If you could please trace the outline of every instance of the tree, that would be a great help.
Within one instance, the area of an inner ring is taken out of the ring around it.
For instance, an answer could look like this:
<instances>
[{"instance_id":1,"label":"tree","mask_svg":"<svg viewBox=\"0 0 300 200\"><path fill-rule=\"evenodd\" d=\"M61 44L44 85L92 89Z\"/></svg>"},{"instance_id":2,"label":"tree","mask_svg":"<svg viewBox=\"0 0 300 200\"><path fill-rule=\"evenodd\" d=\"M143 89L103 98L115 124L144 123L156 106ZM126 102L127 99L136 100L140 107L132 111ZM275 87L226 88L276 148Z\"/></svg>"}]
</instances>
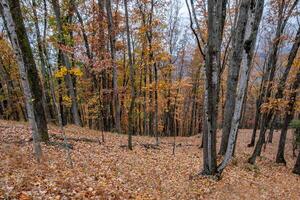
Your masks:
<instances>
[{"instance_id":1,"label":"tree","mask_svg":"<svg viewBox=\"0 0 300 200\"><path fill-rule=\"evenodd\" d=\"M128 134L128 147L131 151L133 149L132 142L132 135L134 132L134 109L135 105L136 93L134 77L134 68L132 59L131 42L129 24L129 18L128 9L127 0L124 0L125 14L126 33L127 35L127 47L129 63L129 68L131 87L131 97L130 106L128 114L128 123L129 127Z\"/></svg>"},{"instance_id":2,"label":"tree","mask_svg":"<svg viewBox=\"0 0 300 200\"><path fill-rule=\"evenodd\" d=\"M79 126L82 126L81 118L80 117L78 104L74 85L71 74L67 72L66 77L66 82L71 100L72 102L72 107L71 105L73 119L75 124ZM61 20L61 16L59 2L58 0L51 0L55 16L57 29L58 33L58 37L59 45L66 45L66 42L65 37L63 31L63 25ZM62 60L64 65L66 66L67 70L71 70L71 64L68 55L63 51L61 51Z\"/></svg>"},{"instance_id":3,"label":"tree","mask_svg":"<svg viewBox=\"0 0 300 200\"><path fill-rule=\"evenodd\" d=\"M22 40L17 36L20 36L17 31L17 25L25 30L23 19L20 12L18 18L13 18L12 12L16 14L16 9L20 8L19 0L10 2L10 3L6 0L1 0L0 3L3 14L4 19L7 24L8 31L11 37L11 41L15 54L19 67L19 69L23 91L25 98L26 106L33 139L34 153L37 160L40 161L42 154L42 152L39 140L38 129L38 123L36 117L34 113L34 105L33 101L34 97L32 94L32 91L30 87L30 82L29 77L28 68L26 68L25 56L29 56L32 55L31 49L29 45L28 38L26 32L22 32L23 35ZM28 45L27 48L24 48L24 43L22 47L19 43L25 42L27 42Z\"/></svg>"},{"instance_id":4,"label":"tree","mask_svg":"<svg viewBox=\"0 0 300 200\"><path fill-rule=\"evenodd\" d=\"M293 173L300 175L300 153L299 151L296 163L293 170Z\"/></svg>"},{"instance_id":5,"label":"tree","mask_svg":"<svg viewBox=\"0 0 300 200\"><path fill-rule=\"evenodd\" d=\"M275 35L274 41L271 46L270 53L267 60L266 67L266 72L263 77L262 82L263 80L263 85L261 93L264 97L260 100L267 102L269 98L271 95L271 88L272 82L275 76L276 66L278 55L279 44L281 43L281 37L288 21L288 20L292 13L298 2L298 0L296 0L292 2L292 6L290 8L287 12L288 13L284 13L285 9L285 2L283 1L280 2L279 5L278 20ZM260 123L260 131L259 138L256 145L252 155L249 159L248 162L252 164L254 164L257 156L260 156L263 145L265 141L265 137L266 129L272 117L273 116L269 113L265 113L261 116Z\"/></svg>"},{"instance_id":6,"label":"tree","mask_svg":"<svg viewBox=\"0 0 300 200\"><path fill-rule=\"evenodd\" d=\"M291 92L288 105L287 108L287 112L286 112L281 132L276 159L276 163L281 163L286 164L286 162L284 156L284 152L285 148L286 138L288 127L294 116L296 99L297 95L297 89L299 88L300 82L300 71L298 68L298 71L296 75L296 78L294 82L291 87Z\"/></svg>"},{"instance_id":7,"label":"tree","mask_svg":"<svg viewBox=\"0 0 300 200\"><path fill-rule=\"evenodd\" d=\"M227 0L215 0L213 1L208 1L208 39L206 52L205 59L205 82L205 119L206 127L205 131L203 135L203 174L209 175L213 175L217 172L216 151L216 136L218 109L219 95L219 91L220 81L219 76L221 68L221 50L222 36L224 25L226 13L226 8Z\"/></svg>"},{"instance_id":8,"label":"tree","mask_svg":"<svg viewBox=\"0 0 300 200\"><path fill-rule=\"evenodd\" d=\"M33 100L34 113L38 131L38 139L44 142L48 142L49 138L47 126L47 120L46 120L42 96L43 98L43 93L40 80L35 62L33 54L31 49L29 40L26 34L25 26L23 20L20 4L20 2L18 1L9 0L8 2L10 7L10 12L13 19L15 25L15 29L17 36L18 42L22 52L23 60L25 65L28 78L32 94ZM5 22L7 20L4 16ZM11 36L11 31L9 31L9 32Z\"/></svg>"},{"instance_id":9,"label":"tree","mask_svg":"<svg viewBox=\"0 0 300 200\"><path fill-rule=\"evenodd\" d=\"M237 22L234 31L232 38L232 51L231 55L229 59L229 64L227 82L227 87L226 98L225 109L224 113L225 113L223 125L222 130L223 131L220 149L219 154L224 155L226 151L231 127L231 124L234 112L236 95L237 88L239 76L240 68L243 56L240 52L243 51L243 47L245 51L249 51L251 47L247 47L244 43L245 39L244 40L246 29L246 27L249 16L248 13L250 5L254 10L255 6L249 4L255 4L247 0L245 1L241 1L240 6ZM246 83L248 78L248 77L246 76L240 78L244 79ZM245 49L245 48L249 48L249 50ZM243 104L243 101L240 103Z\"/></svg>"},{"instance_id":10,"label":"tree","mask_svg":"<svg viewBox=\"0 0 300 200\"><path fill-rule=\"evenodd\" d=\"M107 19L108 21L108 29L110 45L110 49L112 62L113 72L113 94L115 111L114 116L115 114L115 123L117 132L121 133L120 116L120 108L118 90L118 82L117 84L118 76L117 67L115 59L116 54L115 45L116 39L115 37L116 31L114 27L113 17L112 12L111 4L111 0L106 0Z\"/></svg>"}]
</instances>

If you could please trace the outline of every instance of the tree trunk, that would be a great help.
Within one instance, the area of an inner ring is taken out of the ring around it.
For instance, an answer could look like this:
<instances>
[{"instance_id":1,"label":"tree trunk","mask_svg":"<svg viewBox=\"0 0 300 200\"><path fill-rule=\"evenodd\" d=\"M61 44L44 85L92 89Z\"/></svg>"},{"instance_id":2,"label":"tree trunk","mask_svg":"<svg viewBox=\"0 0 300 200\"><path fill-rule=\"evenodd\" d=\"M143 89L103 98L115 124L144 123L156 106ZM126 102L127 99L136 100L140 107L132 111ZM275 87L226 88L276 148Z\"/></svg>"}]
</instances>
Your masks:
<instances>
[{"instance_id":1,"label":"tree trunk","mask_svg":"<svg viewBox=\"0 0 300 200\"><path fill-rule=\"evenodd\" d=\"M27 64L24 58L32 56L31 60L33 60L32 52L30 47L23 20L20 10L20 4L18 0L11 1L9 5L8 0L1 0L0 3L4 18L8 26L7 25L9 34L10 32L12 45L16 56L17 62L19 66L19 70L25 99L28 116L29 121L31 128L32 133L34 150L35 156L39 163L42 153L41 147L39 141L38 128L38 124L36 120L36 116L34 113L34 104L32 100L34 99L30 86L29 73L27 72L28 68L25 67ZM22 37L19 39L20 33L17 28L24 30L22 33ZM16 14L18 11L18 17L13 17L12 13ZM23 47L19 43L24 41ZM26 45L27 42L27 48L24 48Z\"/></svg>"},{"instance_id":2,"label":"tree trunk","mask_svg":"<svg viewBox=\"0 0 300 200\"><path fill-rule=\"evenodd\" d=\"M43 94L43 99L42 97L45 112L47 119L50 120L53 118L53 112L51 104L51 99L49 93L49 80L48 73L46 69L46 65L45 60L43 49L42 40L39 27L39 22L36 9L37 5L35 0L32 0L33 13L34 17L34 23L36 32L36 36L38 49L38 54L40 59L42 76L42 80Z\"/></svg>"},{"instance_id":3,"label":"tree trunk","mask_svg":"<svg viewBox=\"0 0 300 200\"><path fill-rule=\"evenodd\" d=\"M293 171L293 173L300 175L300 151L299 151L296 163L295 164Z\"/></svg>"},{"instance_id":4,"label":"tree trunk","mask_svg":"<svg viewBox=\"0 0 300 200\"><path fill-rule=\"evenodd\" d=\"M134 76L134 68L132 58L130 33L129 24L129 20L127 4L127 0L124 0L125 12L126 29L127 39L128 57L129 61L130 73L131 91L131 99L129 111L128 116L129 131L128 132L128 147L131 151L133 149L132 144L132 134L134 134L134 117L133 119L134 114L134 110L136 95L135 85Z\"/></svg>"},{"instance_id":5,"label":"tree trunk","mask_svg":"<svg viewBox=\"0 0 300 200\"><path fill-rule=\"evenodd\" d=\"M208 1L208 41L206 53L205 58L205 72L206 76L205 81L205 122L207 123L206 130L204 133L204 142L203 140L204 151L203 158L204 156L203 170L203 174L209 175L213 175L217 172L216 149L216 140L217 122L218 110L219 92L220 78L219 80L221 61L221 53L220 51L221 47L224 24L226 12L226 8L227 0L216 0L214 1Z\"/></svg>"},{"instance_id":6,"label":"tree trunk","mask_svg":"<svg viewBox=\"0 0 300 200\"><path fill-rule=\"evenodd\" d=\"M25 26L23 20L21 9L19 1L9 0L10 9L11 11L11 15L15 23L15 29L17 36L18 42L22 52L23 60L25 65L28 78L33 98L33 103L35 119L37 124L39 140L45 142L49 141L49 137L48 133L47 124L45 113L43 105L43 101L41 97L43 96L43 92L41 86L40 78L39 77L34 58L27 35L25 34L26 32Z\"/></svg>"},{"instance_id":7,"label":"tree trunk","mask_svg":"<svg viewBox=\"0 0 300 200\"><path fill-rule=\"evenodd\" d=\"M272 119L270 127L269 132L267 139L268 144L269 143L272 143L273 141L273 137L276 121L277 123L277 117L275 116L273 116L273 119Z\"/></svg>"},{"instance_id":8,"label":"tree trunk","mask_svg":"<svg viewBox=\"0 0 300 200\"><path fill-rule=\"evenodd\" d=\"M248 17L248 12L250 4L250 0L242 0L241 3L239 12L236 26L234 32L233 31L232 48L233 48L231 56L230 56L228 73L227 82L226 101L225 106L225 113L223 127L223 131L220 149L219 154L224 155L226 152L229 137L231 126L232 119L234 111L236 94L240 68L241 63L242 59L242 54L239 52L243 51L244 38ZM245 77L247 82L248 78L249 77Z\"/></svg>"},{"instance_id":9,"label":"tree trunk","mask_svg":"<svg viewBox=\"0 0 300 200\"><path fill-rule=\"evenodd\" d=\"M113 17L112 15L111 0L106 0L107 19L108 23L108 29L110 45L111 57L112 61L113 73L113 98L115 111L114 113L116 130L119 134L121 132L120 117L120 105L118 91L118 78L117 65L115 61L115 56L116 52L115 48L116 36L115 38L116 32L114 26Z\"/></svg>"},{"instance_id":10,"label":"tree trunk","mask_svg":"<svg viewBox=\"0 0 300 200\"><path fill-rule=\"evenodd\" d=\"M255 47L258 30L262 15L264 2L259 0L253 4L248 1L242 2L241 9L248 9L247 6L251 9L248 12L248 19L246 29L245 28L246 34L244 40L244 44L242 64L240 75L239 83L239 87L237 93L233 118L231 123L231 127L229 137L226 153L222 162L218 167L218 172L220 175L226 166L227 166L233 155L234 148L236 143L236 137L238 132L242 111L245 96L247 89L252 60ZM245 8L242 7L245 2Z\"/></svg>"}]
</instances>

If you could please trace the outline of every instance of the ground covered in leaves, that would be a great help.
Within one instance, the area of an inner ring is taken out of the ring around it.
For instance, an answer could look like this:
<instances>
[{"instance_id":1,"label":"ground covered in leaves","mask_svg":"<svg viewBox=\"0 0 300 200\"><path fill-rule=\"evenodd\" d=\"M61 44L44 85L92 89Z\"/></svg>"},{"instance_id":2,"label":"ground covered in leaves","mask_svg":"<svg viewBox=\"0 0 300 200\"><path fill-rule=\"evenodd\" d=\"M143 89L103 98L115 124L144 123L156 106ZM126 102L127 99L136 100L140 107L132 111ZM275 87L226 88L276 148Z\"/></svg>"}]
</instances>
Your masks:
<instances>
[{"instance_id":1,"label":"ground covered in leaves","mask_svg":"<svg viewBox=\"0 0 300 200\"><path fill-rule=\"evenodd\" d=\"M176 141L177 145L175 155L172 155L172 146L173 138L162 138L159 150L151 147L154 142L154 138L134 136L134 151L126 149L127 135L119 135L105 132L105 143L101 143L101 132L93 131L88 129L71 126L66 127L66 133L73 148L71 154L74 166L71 170L66 160L66 151L63 146L51 145L43 145L43 160L39 165L32 156L32 144L27 124L14 122L0 121L0 199L125 199L300 199L300 177L291 173L295 160L292 156L291 137L290 132L287 142L286 156L287 166L275 165L274 160L280 132L276 132L273 144L268 144L261 157L257 161L257 165L250 165L246 162L253 149L246 147L251 135L251 130L241 130L239 136L236 157L224 172L221 180L217 181L199 176L192 179L189 178L200 171L202 163L202 151L198 148L200 141L199 136L184 138L177 137ZM50 125L51 140L58 144L62 142L58 128Z\"/></svg>"}]
</instances>

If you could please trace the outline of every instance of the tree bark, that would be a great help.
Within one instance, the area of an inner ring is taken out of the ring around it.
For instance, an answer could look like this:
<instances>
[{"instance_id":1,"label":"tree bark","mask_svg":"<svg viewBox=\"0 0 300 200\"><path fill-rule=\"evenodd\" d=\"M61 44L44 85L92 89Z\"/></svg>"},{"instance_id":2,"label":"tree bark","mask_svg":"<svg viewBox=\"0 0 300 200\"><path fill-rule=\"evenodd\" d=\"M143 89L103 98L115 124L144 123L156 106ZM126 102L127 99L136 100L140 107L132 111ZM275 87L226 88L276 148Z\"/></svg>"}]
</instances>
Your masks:
<instances>
[{"instance_id":1,"label":"tree bark","mask_svg":"<svg viewBox=\"0 0 300 200\"><path fill-rule=\"evenodd\" d=\"M23 59L25 65L28 78L33 98L33 103L35 119L37 124L39 140L45 142L49 141L49 138L47 126L47 122L43 105L43 101L41 97L43 96L43 92L41 86L41 84L34 58L27 35L25 34L26 32L25 26L23 20L21 9L19 1L9 0L9 4L12 18L15 23L15 30L17 35L18 43L19 47L21 48Z\"/></svg>"},{"instance_id":2,"label":"tree bark","mask_svg":"<svg viewBox=\"0 0 300 200\"><path fill-rule=\"evenodd\" d=\"M111 4L111 0L106 0L107 19L108 23L108 29L110 45L111 57L112 61L113 73L113 98L115 110L114 114L115 120L116 131L119 133L121 132L120 117L120 105L118 91L118 76L117 65L115 61L115 56L116 52L115 48L116 36L115 38L116 32L114 25L112 11Z\"/></svg>"},{"instance_id":3,"label":"tree bark","mask_svg":"<svg viewBox=\"0 0 300 200\"><path fill-rule=\"evenodd\" d=\"M45 113L48 120L51 120L53 116L53 113L51 103L51 99L49 93L49 79L44 56L43 49L42 40L40 31L39 26L39 22L37 13L36 9L37 5L35 0L32 0L32 4L34 19L34 24L36 32L36 36L38 49L38 53L40 60L42 76L42 87L44 92L43 93L43 99L42 97Z\"/></svg>"},{"instance_id":4,"label":"tree bark","mask_svg":"<svg viewBox=\"0 0 300 200\"><path fill-rule=\"evenodd\" d=\"M134 68L132 59L131 44L129 24L128 8L127 4L127 0L124 0L125 14L126 27L127 41L128 56L129 62L130 73L131 91L131 99L129 111L128 116L129 131L128 132L128 147L131 151L133 149L132 142L132 134L134 134L134 118L133 118L136 95L135 83L134 78Z\"/></svg>"},{"instance_id":5,"label":"tree bark","mask_svg":"<svg viewBox=\"0 0 300 200\"><path fill-rule=\"evenodd\" d=\"M259 25L262 17L264 1L258 0L256 2L252 2L248 1L242 2L241 7L244 3L248 5L250 9L248 12L249 20L248 18L246 29L245 28L246 34L244 40L244 44L242 64L241 69L239 83L238 82L239 87L237 93L235 104L234 112L229 136L229 140L227 146L226 153L222 162L218 167L218 172L220 175L228 164L231 159L233 155L234 148L236 143L236 139L239 127L245 95L247 91L248 81L253 57Z\"/></svg>"},{"instance_id":6,"label":"tree bark","mask_svg":"<svg viewBox=\"0 0 300 200\"><path fill-rule=\"evenodd\" d=\"M244 38L248 17L248 12L250 4L250 0L242 0L241 3L239 12L237 22L235 29L233 33L232 46L232 53L229 59L229 65L227 81L226 101L225 105L225 109L224 114L225 112L223 127L223 131L220 149L219 154L224 155L226 152L229 137L231 126L235 105L235 101L238 81L239 77L239 73L242 59L242 54L239 52L243 51ZM248 77L241 77L246 79L247 82Z\"/></svg>"},{"instance_id":7,"label":"tree bark","mask_svg":"<svg viewBox=\"0 0 300 200\"><path fill-rule=\"evenodd\" d=\"M4 18L7 24L8 30L11 36L11 41L15 54L19 67L20 76L24 94L28 116L29 121L31 129L33 139L34 153L36 158L39 162L42 155L42 152L39 140L38 129L38 125L36 117L34 113L34 105L33 101L34 97L31 90L30 85L30 81L28 75L29 75L27 71L29 69L25 67L26 65L25 57L32 55L31 49L29 45L28 39L25 28L22 16L20 11L20 4L18 0L11 1L9 5L8 0L1 0L0 3ZM22 34L22 36L20 39L17 29L18 26L25 30ZM19 44L19 42L26 42L26 39L28 43L26 49ZM13 17L12 13L16 14L17 11L19 11L18 19ZM33 61L33 56L32 59Z\"/></svg>"},{"instance_id":8,"label":"tree bark","mask_svg":"<svg viewBox=\"0 0 300 200\"><path fill-rule=\"evenodd\" d=\"M203 144L204 148L203 159L204 157L203 170L202 174L209 175L213 175L217 172L216 149L216 141L217 119L219 95L219 89L220 81L219 77L221 65L221 54L220 50L221 46L224 24L226 13L226 8L227 0L213 0L208 2L208 40L206 53L205 58L205 72L206 76L205 81L205 116L206 130L204 133L204 139Z\"/></svg>"}]
</instances>

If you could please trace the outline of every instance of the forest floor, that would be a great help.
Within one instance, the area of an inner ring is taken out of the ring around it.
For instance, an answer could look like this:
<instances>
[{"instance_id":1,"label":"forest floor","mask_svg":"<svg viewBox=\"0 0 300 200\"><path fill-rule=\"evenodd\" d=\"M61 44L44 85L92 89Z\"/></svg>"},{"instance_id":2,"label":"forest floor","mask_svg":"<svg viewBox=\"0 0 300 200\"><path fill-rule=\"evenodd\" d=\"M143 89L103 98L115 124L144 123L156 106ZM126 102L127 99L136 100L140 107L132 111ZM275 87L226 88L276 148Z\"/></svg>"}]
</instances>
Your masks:
<instances>
[{"instance_id":1,"label":"forest floor","mask_svg":"<svg viewBox=\"0 0 300 200\"><path fill-rule=\"evenodd\" d=\"M202 165L202 151L198 147L200 140L199 136L176 138L177 145L175 156L171 154L173 138L161 138L160 149L146 148L154 144L154 138L137 136L133 138L135 150L131 151L126 148L127 136L109 133L105 133L105 143L101 145L101 132L70 126L66 126L66 133L68 137L77 138L90 138L93 142L69 140L73 147L71 154L74 166L71 170L66 160L66 150L60 147L43 145L43 161L38 165L33 156L31 139L26 123L0 121L0 199L20 199L24 200L31 199L300 199L300 177L291 173L295 160L292 156L291 144L292 136L290 132L287 141L286 153L287 167L274 164L279 135L279 131L275 133L273 144L268 144L262 155L257 161L257 165L250 165L246 163L253 149L246 146L251 136L251 130L241 130L239 135L236 156L224 172L221 180L217 181L199 176L190 180L190 177L198 173ZM59 132L58 127L50 126L49 132L57 136ZM56 137L51 140L57 142L63 142ZM217 139L220 140L220 133Z\"/></svg>"}]
</instances>

